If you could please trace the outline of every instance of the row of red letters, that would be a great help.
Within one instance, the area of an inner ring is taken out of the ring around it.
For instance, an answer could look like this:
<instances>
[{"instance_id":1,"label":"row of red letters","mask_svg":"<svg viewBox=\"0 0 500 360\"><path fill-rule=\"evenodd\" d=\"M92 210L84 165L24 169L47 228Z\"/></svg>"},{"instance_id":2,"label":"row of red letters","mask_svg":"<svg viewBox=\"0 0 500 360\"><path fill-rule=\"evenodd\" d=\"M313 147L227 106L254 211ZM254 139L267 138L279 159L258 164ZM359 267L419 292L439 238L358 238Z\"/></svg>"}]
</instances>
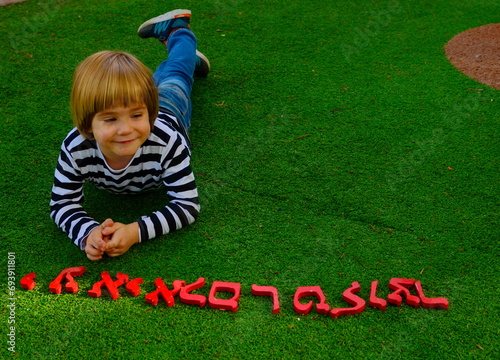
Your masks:
<instances>
[{"instance_id":1,"label":"row of red letters","mask_svg":"<svg viewBox=\"0 0 500 360\"><path fill-rule=\"evenodd\" d=\"M157 278L154 282L156 290L145 295L145 302L156 306L161 298L171 308L175 303L174 297L178 296L181 302L202 307L208 302L209 306L216 309L237 311L241 290L241 283L213 281L208 297L198 294L192 294L191 292L205 286L205 279L201 277L196 282L189 284L180 280L174 280L170 290L161 278ZM378 281L372 281L370 289L369 306L385 311L388 303L398 306L402 304L404 296L406 304L416 307L437 308L448 309L449 303L445 297L429 298L425 296L420 282L413 279L393 278L389 280L389 288L394 291L389 294L387 300L377 296ZM307 297L315 297L318 301L316 305L316 312L322 314L329 314L334 318L343 315L352 315L362 312L366 306L366 301L355 294L361 290L358 282L353 282L350 287L343 292L342 299L353 307L331 309L320 286L299 287L294 296L294 310L299 314L304 315L309 313L313 307L313 300L303 304L300 299ZM114 301L119 297L119 287L124 285L127 292L133 296L138 296L141 290L140 286L143 282L142 277L130 280L127 274L117 273L116 280L113 280L108 272L104 270L101 274L101 280L95 283L88 293L89 297L100 297L102 288L105 287ZM83 275L86 271L85 267L72 267L64 270L49 284L50 293L61 294L65 282L64 288L67 292L74 293L78 292L78 285L74 278ZM252 288L252 294L258 296L271 296L273 303L273 314L280 312L280 304L277 288L270 286L261 286L254 284ZM34 290L36 274L33 272L23 277L20 282L22 287L28 290ZM230 299L221 299L216 297L217 292L226 292L234 294ZM411 294L410 289L415 289L417 295Z\"/></svg>"}]
</instances>

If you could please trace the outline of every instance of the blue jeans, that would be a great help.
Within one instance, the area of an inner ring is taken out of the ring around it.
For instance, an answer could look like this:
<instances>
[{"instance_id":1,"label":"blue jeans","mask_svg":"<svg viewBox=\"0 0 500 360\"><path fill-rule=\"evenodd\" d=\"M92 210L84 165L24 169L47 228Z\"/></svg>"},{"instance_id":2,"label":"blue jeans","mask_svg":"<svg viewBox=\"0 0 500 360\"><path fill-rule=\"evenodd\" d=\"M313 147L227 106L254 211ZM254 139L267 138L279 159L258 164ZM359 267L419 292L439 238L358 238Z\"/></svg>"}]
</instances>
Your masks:
<instances>
[{"instance_id":1,"label":"blue jeans","mask_svg":"<svg viewBox=\"0 0 500 360\"><path fill-rule=\"evenodd\" d=\"M193 76L196 60L196 49L197 43L196 38L190 30L186 29L180 29L173 32L169 37L167 43L168 58L161 63L153 75L153 79L159 90L159 106L173 112L186 130L190 129L192 108L190 96L193 83Z\"/></svg>"}]
</instances>

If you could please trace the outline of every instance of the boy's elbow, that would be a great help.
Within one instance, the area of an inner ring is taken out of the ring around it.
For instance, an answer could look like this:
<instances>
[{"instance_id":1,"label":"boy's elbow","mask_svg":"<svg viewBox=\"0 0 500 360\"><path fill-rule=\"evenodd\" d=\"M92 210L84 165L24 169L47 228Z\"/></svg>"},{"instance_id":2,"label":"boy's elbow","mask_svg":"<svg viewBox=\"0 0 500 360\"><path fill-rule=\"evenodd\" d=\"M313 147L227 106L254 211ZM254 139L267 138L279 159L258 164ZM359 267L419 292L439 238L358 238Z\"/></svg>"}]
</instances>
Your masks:
<instances>
[{"instance_id":1,"label":"boy's elbow","mask_svg":"<svg viewBox=\"0 0 500 360\"><path fill-rule=\"evenodd\" d=\"M56 215L58 211L58 208L54 202L55 201L51 201L49 205L49 211L50 218L54 221L56 221Z\"/></svg>"},{"instance_id":2,"label":"boy's elbow","mask_svg":"<svg viewBox=\"0 0 500 360\"><path fill-rule=\"evenodd\" d=\"M195 203L194 202L189 210L189 215L188 223L191 224L196 221L199 215L200 210L200 206L198 202Z\"/></svg>"},{"instance_id":3,"label":"boy's elbow","mask_svg":"<svg viewBox=\"0 0 500 360\"><path fill-rule=\"evenodd\" d=\"M189 223L192 223L197 220L200 210L200 206L198 202L191 213L192 218L193 218L191 222Z\"/></svg>"}]
</instances>

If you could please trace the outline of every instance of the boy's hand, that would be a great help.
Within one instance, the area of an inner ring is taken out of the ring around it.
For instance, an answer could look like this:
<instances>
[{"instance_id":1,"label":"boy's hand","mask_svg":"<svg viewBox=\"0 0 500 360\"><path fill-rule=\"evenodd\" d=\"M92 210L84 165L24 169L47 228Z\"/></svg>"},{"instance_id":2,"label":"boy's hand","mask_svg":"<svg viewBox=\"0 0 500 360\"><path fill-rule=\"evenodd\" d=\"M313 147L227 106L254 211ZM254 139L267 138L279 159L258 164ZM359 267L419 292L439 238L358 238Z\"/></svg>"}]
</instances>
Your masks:
<instances>
[{"instance_id":1,"label":"boy's hand","mask_svg":"<svg viewBox=\"0 0 500 360\"><path fill-rule=\"evenodd\" d=\"M120 223L116 222L111 226L105 227L102 231L103 236L111 236L111 240L107 243L105 251L108 256L113 257L121 255L128 251L131 246L139 242L139 224L136 222L127 225L127 224Z\"/></svg>"},{"instance_id":2,"label":"boy's hand","mask_svg":"<svg viewBox=\"0 0 500 360\"><path fill-rule=\"evenodd\" d=\"M100 260L106 250L106 244L110 237L106 235L103 235L103 230L108 227L114 225L113 219L106 219L101 225L93 229L85 241L86 242L85 251L87 255L88 259L93 261Z\"/></svg>"}]
</instances>

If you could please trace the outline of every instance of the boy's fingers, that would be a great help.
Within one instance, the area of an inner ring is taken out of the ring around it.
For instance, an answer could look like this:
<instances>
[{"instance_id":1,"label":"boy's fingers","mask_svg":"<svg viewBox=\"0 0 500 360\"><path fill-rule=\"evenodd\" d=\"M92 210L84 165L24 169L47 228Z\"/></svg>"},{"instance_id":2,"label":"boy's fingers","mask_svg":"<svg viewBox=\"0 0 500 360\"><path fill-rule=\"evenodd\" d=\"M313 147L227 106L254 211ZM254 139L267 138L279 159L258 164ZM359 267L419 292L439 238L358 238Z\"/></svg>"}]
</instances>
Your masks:
<instances>
[{"instance_id":1,"label":"boy's fingers","mask_svg":"<svg viewBox=\"0 0 500 360\"><path fill-rule=\"evenodd\" d=\"M117 246L119 242L118 239L115 239L111 238L111 240L106 244L106 248L105 250L106 252L114 250Z\"/></svg>"},{"instance_id":2,"label":"boy's fingers","mask_svg":"<svg viewBox=\"0 0 500 360\"><path fill-rule=\"evenodd\" d=\"M106 253L108 256L113 257L119 256L123 254L124 252L121 250L117 248L114 248L107 250Z\"/></svg>"},{"instance_id":3,"label":"boy's fingers","mask_svg":"<svg viewBox=\"0 0 500 360\"><path fill-rule=\"evenodd\" d=\"M113 252L114 250L113 248L113 251L106 252L108 253L106 254L110 257L115 257L119 255L121 255Z\"/></svg>"},{"instance_id":4,"label":"boy's fingers","mask_svg":"<svg viewBox=\"0 0 500 360\"><path fill-rule=\"evenodd\" d=\"M121 224L115 223L113 221L113 223L109 225L106 227L104 227L102 231L101 230L102 235L107 236L111 235L116 232L119 228L120 227L119 225Z\"/></svg>"},{"instance_id":5,"label":"boy's fingers","mask_svg":"<svg viewBox=\"0 0 500 360\"><path fill-rule=\"evenodd\" d=\"M94 261L102 259L102 255L100 256L93 256L87 253L87 258L90 260Z\"/></svg>"},{"instance_id":6,"label":"boy's fingers","mask_svg":"<svg viewBox=\"0 0 500 360\"><path fill-rule=\"evenodd\" d=\"M116 249L116 245L118 244L110 244L113 246L108 246L107 250L106 248L106 253L107 255L112 257L113 256L117 256L115 255Z\"/></svg>"},{"instance_id":7,"label":"boy's fingers","mask_svg":"<svg viewBox=\"0 0 500 360\"><path fill-rule=\"evenodd\" d=\"M114 226L109 226L111 227L106 227L101 231L103 232L101 232L103 236L108 236L114 233L115 229L114 230Z\"/></svg>"},{"instance_id":8,"label":"boy's fingers","mask_svg":"<svg viewBox=\"0 0 500 360\"><path fill-rule=\"evenodd\" d=\"M105 228L111 226L115 225L114 224L114 221L111 219L109 218L105 220L101 225L101 227Z\"/></svg>"},{"instance_id":9,"label":"boy's fingers","mask_svg":"<svg viewBox=\"0 0 500 360\"><path fill-rule=\"evenodd\" d=\"M106 247L106 242L104 240L100 239L99 240L96 244L95 243L92 247L101 253L105 251Z\"/></svg>"},{"instance_id":10,"label":"boy's fingers","mask_svg":"<svg viewBox=\"0 0 500 360\"><path fill-rule=\"evenodd\" d=\"M92 246L85 248L85 250L87 257L91 260L98 260L102 258L103 252L104 251L101 251Z\"/></svg>"},{"instance_id":11,"label":"boy's fingers","mask_svg":"<svg viewBox=\"0 0 500 360\"><path fill-rule=\"evenodd\" d=\"M103 248L105 249L105 245L106 245L104 242L98 246L95 245L87 246L85 250L86 250L86 252L91 254L92 255L102 255L103 251L104 251Z\"/></svg>"}]
</instances>

